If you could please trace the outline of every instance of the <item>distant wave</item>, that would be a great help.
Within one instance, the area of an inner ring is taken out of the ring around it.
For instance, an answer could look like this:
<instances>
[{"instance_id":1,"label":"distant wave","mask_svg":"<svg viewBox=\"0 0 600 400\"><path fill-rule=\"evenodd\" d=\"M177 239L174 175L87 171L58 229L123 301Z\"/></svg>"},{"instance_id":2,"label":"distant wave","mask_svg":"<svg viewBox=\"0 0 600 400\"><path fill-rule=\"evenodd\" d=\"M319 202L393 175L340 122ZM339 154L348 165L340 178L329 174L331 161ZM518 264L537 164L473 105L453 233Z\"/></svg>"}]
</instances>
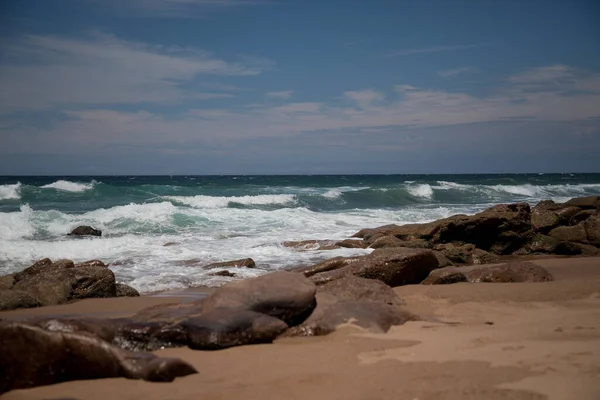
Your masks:
<instances>
[{"instance_id":1,"label":"distant wave","mask_svg":"<svg viewBox=\"0 0 600 400\"><path fill-rule=\"evenodd\" d=\"M15 184L0 185L0 200L5 200L20 199L20 197L21 183L19 182Z\"/></svg>"},{"instance_id":2,"label":"distant wave","mask_svg":"<svg viewBox=\"0 0 600 400\"><path fill-rule=\"evenodd\" d=\"M88 183L73 182L64 180L60 180L40 187L46 189L53 189L62 191L73 192L83 192L87 190L93 189L93 188L96 183L95 181Z\"/></svg>"},{"instance_id":3,"label":"distant wave","mask_svg":"<svg viewBox=\"0 0 600 400\"><path fill-rule=\"evenodd\" d=\"M420 184L416 185L410 185L407 189L410 194L416 197L430 199L432 198L434 193L432 187L428 184Z\"/></svg>"},{"instance_id":4,"label":"distant wave","mask_svg":"<svg viewBox=\"0 0 600 400\"><path fill-rule=\"evenodd\" d=\"M290 194L274 194L272 195L238 196L233 196L229 197L223 196L208 196L204 195L190 196L164 196L161 198L196 208L227 208L234 204L247 205L282 205L295 203L296 197Z\"/></svg>"}]
</instances>

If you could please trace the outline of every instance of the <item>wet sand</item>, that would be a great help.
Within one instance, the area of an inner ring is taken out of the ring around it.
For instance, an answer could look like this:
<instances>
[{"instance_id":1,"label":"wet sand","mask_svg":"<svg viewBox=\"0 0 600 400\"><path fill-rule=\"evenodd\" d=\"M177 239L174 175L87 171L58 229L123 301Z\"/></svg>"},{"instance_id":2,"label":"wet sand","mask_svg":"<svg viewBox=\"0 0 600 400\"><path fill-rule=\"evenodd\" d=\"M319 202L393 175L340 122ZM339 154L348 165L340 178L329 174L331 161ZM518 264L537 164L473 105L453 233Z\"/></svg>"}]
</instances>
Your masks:
<instances>
[{"instance_id":1,"label":"wet sand","mask_svg":"<svg viewBox=\"0 0 600 400\"><path fill-rule=\"evenodd\" d=\"M213 352L197 351L182 348L157 351L158 355L179 357L193 364L200 373L168 383L152 383L122 379L77 381L7 393L1 399L47 399L70 398L95 400L106 399L342 399L347 400L404 399L412 400L455 399L561 399L600 400L600 257L590 258L560 258L537 260L537 264L545 267L556 277L554 282L519 284L459 284L443 286L405 286L394 289L407 303L407 308L423 316L425 320L394 327L387 334L372 334L347 325L327 337L282 339L273 344L248 346ZM160 302L189 301L190 296L181 295L172 297L145 297L130 299L87 300L68 305L0 313L0 318L20 318L31 315L65 314L123 315Z\"/></svg>"}]
</instances>

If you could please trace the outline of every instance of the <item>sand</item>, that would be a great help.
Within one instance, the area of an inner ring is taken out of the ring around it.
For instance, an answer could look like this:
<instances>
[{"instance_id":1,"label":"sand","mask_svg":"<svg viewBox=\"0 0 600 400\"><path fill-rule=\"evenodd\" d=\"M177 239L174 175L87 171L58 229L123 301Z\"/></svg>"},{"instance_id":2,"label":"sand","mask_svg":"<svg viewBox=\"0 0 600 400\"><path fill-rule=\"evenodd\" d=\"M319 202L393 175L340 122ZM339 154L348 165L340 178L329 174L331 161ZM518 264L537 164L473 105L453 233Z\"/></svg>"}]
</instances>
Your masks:
<instances>
[{"instance_id":1,"label":"sand","mask_svg":"<svg viewBox=\"0 0 600 400\"><path fill-rule=\"evenodd\" d=\"M411 285L394 289L406 302L409 309L424 316L425 320L394 327L387 334L372 334L351 326L345 326L327 337L282 339L273 344L248 346L213 352L194 351L182 348L157 351L158 355L179 357L193 364L200 373L168 383L153 383L120 379L69 382L50 386L8 392L1 399L57 399L61 398L94 399L337 399L351 400L400 399L416 400L451 399L509 399L600 400L600 257L547 259L534 261L549 270L556 278L555 282L522 284L459 284L444 286ZM126 315L143 307L161 302L188 301L190 296L124 299L88 300L69 305L0 313L0 318L18 318L34 314L69 315L83 313Z\"/></svg>"}]
</instances>

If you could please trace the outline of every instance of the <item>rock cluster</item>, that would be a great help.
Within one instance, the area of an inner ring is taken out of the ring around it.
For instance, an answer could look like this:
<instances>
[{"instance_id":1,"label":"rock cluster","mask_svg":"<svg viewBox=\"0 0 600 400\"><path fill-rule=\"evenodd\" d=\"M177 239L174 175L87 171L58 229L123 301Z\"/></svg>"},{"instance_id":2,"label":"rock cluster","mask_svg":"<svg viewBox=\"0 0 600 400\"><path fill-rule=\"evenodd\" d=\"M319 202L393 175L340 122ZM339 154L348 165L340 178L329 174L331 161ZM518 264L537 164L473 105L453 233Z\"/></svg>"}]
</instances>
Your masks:
<instances>
[{"instance_id":1,"label":"rock cluster","mask_svg":"<svg viewBox=\"0 0 600 400\"><path fill-rule=\"evenodd\" d=\"M136 290L126 285L116 283L114 274L105 264L98 260L93 260L78 264L74 264L71 260L60 260L53 262L46 257L20 272L0 277L0 310L5 310L62 304L75 300L90 298L98 298L124 296L140 296Z\"/></svg>"}]
</instances>

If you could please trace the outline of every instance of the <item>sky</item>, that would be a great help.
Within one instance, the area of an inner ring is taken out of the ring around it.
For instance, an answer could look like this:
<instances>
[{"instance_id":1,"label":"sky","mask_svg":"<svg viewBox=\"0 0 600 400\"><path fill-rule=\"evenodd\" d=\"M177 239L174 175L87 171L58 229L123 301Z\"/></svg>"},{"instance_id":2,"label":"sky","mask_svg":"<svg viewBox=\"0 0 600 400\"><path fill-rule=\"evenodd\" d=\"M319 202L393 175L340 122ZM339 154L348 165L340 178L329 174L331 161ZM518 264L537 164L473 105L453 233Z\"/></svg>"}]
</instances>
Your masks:
<instances>
[{"instance_id":1,"label":"sky","mask_svg":"<svg viewBox=\"0 0 600 400\"><path fill-rule=\"evenodd\" d=\"M227 174L362 174L564 172L600 172L600 2L596 0L409 0L4 0L0 2L0 175Z\"/></svg>"}]
</instances>

